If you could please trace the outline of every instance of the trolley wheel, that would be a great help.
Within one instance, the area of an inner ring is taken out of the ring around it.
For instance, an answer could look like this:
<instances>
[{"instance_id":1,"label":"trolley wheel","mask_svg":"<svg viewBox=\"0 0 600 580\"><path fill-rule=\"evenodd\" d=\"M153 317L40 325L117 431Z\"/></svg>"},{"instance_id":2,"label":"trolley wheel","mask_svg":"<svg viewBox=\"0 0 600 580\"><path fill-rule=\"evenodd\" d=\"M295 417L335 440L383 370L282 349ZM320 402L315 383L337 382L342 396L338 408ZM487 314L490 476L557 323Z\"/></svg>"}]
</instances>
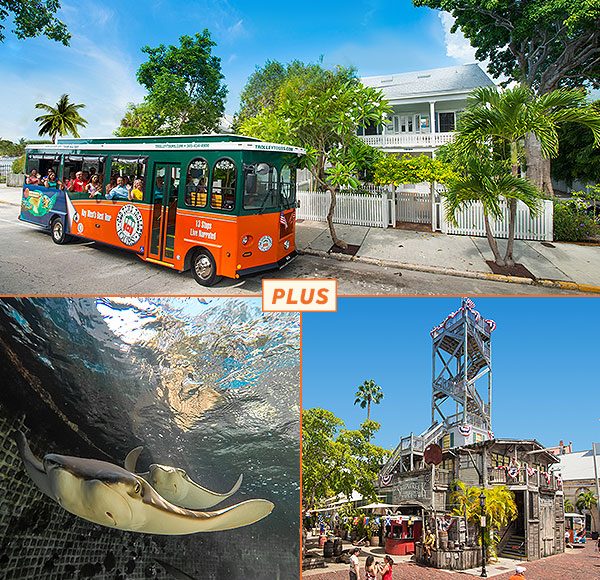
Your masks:
<instances>
[{"instance_id":1,"label":"trolley wheel","mask_svg":"<svg viewBox=\"0 0 600 580\"><path fill-rule=\"evenodd\" d=\"M211 253L205 249L199 249L194 254L191 261L191 268L192 274L197 283L204 286L212 286L220 281L221 277L216 274L217 270L216 263Z\"/></svg>"},{"instance_id":2,"label":"trolley wheel","mask_svg":"<svg viewBox=\"0 0 600 580\"><path fill-rule=\"evenodd\" d=\"M51 224L51 229L52 239L54 243L59 244L64 244L69 242L73 237L66 233L63 218L59 216L57 216L52 219Z\"/></svg>"}]
</instances>

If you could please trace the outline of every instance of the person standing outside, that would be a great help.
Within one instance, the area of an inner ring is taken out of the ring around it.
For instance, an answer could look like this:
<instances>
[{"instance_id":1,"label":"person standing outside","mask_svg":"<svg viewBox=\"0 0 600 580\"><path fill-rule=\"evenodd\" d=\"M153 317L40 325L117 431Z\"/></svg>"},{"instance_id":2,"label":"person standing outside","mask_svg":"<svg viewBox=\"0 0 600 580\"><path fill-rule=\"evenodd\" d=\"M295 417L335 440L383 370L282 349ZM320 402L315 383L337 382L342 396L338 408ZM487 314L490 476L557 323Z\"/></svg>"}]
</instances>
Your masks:
<instances>
[{"instance_id":1,"label":"person standing outside","mask_svg":"<svg viewBox=\"0 0 600 580\"><path fill-rule=\"evenodd\" d=\"M383 564L380 564L379 571L381 574L381 580L392 580L392 568L394 563L392 557L389 555L385 555Z\"/></svg>"},{"instance_id":2,"label":"person standing outside","mask_svg":"<svg viewBox=\"0 0 600 580\"><path fill-rule=\"evenodd\" d=\"M358 555L360 552L360 548L356 547L351 551L350 564L349 576L349 580L359 580L359 564Z\"/></svg>"},{"instance_id":3,"label":"person standing outside","mask_svg":"<svg viewBox=\"0 0 600 580\"><path fill-rule=\"evenodd\" d=\"M522 566L517 566L515 572L515 574L508 580L525 580L524 572L526 571L526 568Z\"/></svg>"}]
</instances>

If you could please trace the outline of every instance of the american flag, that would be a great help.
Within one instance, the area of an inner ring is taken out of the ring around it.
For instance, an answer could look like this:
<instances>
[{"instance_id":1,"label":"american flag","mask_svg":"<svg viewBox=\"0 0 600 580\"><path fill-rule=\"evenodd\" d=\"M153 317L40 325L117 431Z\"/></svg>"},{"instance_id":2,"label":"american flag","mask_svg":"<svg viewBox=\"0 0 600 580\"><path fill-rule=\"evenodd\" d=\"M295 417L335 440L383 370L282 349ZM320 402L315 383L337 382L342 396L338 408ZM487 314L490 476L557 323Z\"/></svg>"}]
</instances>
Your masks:
<instances>
[{"instance_id":1,"label":"american flag","mask_svg":"<svg viewBox=\"0 0 600 580\"><path fill-rule=\"evenodd\" d=\"M475 309L475 305L473 301L468 298L466 298L465 301L465 305L472 309Z\"/></svg>"},{"instance_id":2,"label":"american flag","mask_svg":"<svg viewBox=\"0 0 600 580\"><path fill-rule=\"evenodd\" d=\"M280 217L279 221L281 222L279 223L285 227L287 227L287 221L284 215L283 210L281 210Z\"/></svg>"}]
</instances>

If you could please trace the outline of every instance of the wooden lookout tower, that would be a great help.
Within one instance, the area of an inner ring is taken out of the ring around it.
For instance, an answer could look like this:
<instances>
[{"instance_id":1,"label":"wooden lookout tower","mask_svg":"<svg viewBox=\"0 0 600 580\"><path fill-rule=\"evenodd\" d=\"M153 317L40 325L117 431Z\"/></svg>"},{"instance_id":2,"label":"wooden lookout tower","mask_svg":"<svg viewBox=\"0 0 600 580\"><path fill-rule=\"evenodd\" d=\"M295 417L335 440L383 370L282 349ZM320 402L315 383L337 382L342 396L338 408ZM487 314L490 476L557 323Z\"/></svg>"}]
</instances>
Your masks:
<instances>
[{"instance_id":1,"label":"wooden lookout tower","mask_svg":"<svg viewBox=\"0 0 600 580\"><path fill-rule=\"evenodd\" d=\"M433 364L431 413L432 421L432 428L443 425L441 430L444 434L443 447L453 447L482 441L493 437L491 426L492 374L491 367L491 334L495 328L495 322L482 317L471 300L463 297L461 308L447 317L443 322L431 331Z\"/></svg>"}]
</instances>

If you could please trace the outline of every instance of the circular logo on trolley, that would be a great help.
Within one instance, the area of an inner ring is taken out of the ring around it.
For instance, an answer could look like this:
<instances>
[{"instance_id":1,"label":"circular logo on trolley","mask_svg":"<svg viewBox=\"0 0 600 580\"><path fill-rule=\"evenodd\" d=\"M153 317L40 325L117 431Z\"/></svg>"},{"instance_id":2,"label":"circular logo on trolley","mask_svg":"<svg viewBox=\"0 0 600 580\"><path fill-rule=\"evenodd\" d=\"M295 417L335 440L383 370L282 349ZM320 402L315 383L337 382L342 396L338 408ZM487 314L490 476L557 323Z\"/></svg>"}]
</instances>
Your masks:
<instances>
[{"instance_id":1,"label":"circular logo on trolley","mask_svg":"<svg viewBox=\"0 0 600 580\"><path fill-rule=\"evenodd\" d=\"M271 237L267 235L261 237L258 243L258 249L263 252L267 251L272 247L273 241Z\"/></svg>"},{"instance_id":2,"label":"circular logo on trolley","mask_svg":"<svg viewBox=\"0 0 600 580\"><path fill-rule=\"evenodd\" d=\"M123 206L119 211L116 218L116 228L117 234L122 243L129 246L136 244L140 240L143 229L143 219L141 213L137 207L131 204Z\"/></svg>"}]
</instances>

